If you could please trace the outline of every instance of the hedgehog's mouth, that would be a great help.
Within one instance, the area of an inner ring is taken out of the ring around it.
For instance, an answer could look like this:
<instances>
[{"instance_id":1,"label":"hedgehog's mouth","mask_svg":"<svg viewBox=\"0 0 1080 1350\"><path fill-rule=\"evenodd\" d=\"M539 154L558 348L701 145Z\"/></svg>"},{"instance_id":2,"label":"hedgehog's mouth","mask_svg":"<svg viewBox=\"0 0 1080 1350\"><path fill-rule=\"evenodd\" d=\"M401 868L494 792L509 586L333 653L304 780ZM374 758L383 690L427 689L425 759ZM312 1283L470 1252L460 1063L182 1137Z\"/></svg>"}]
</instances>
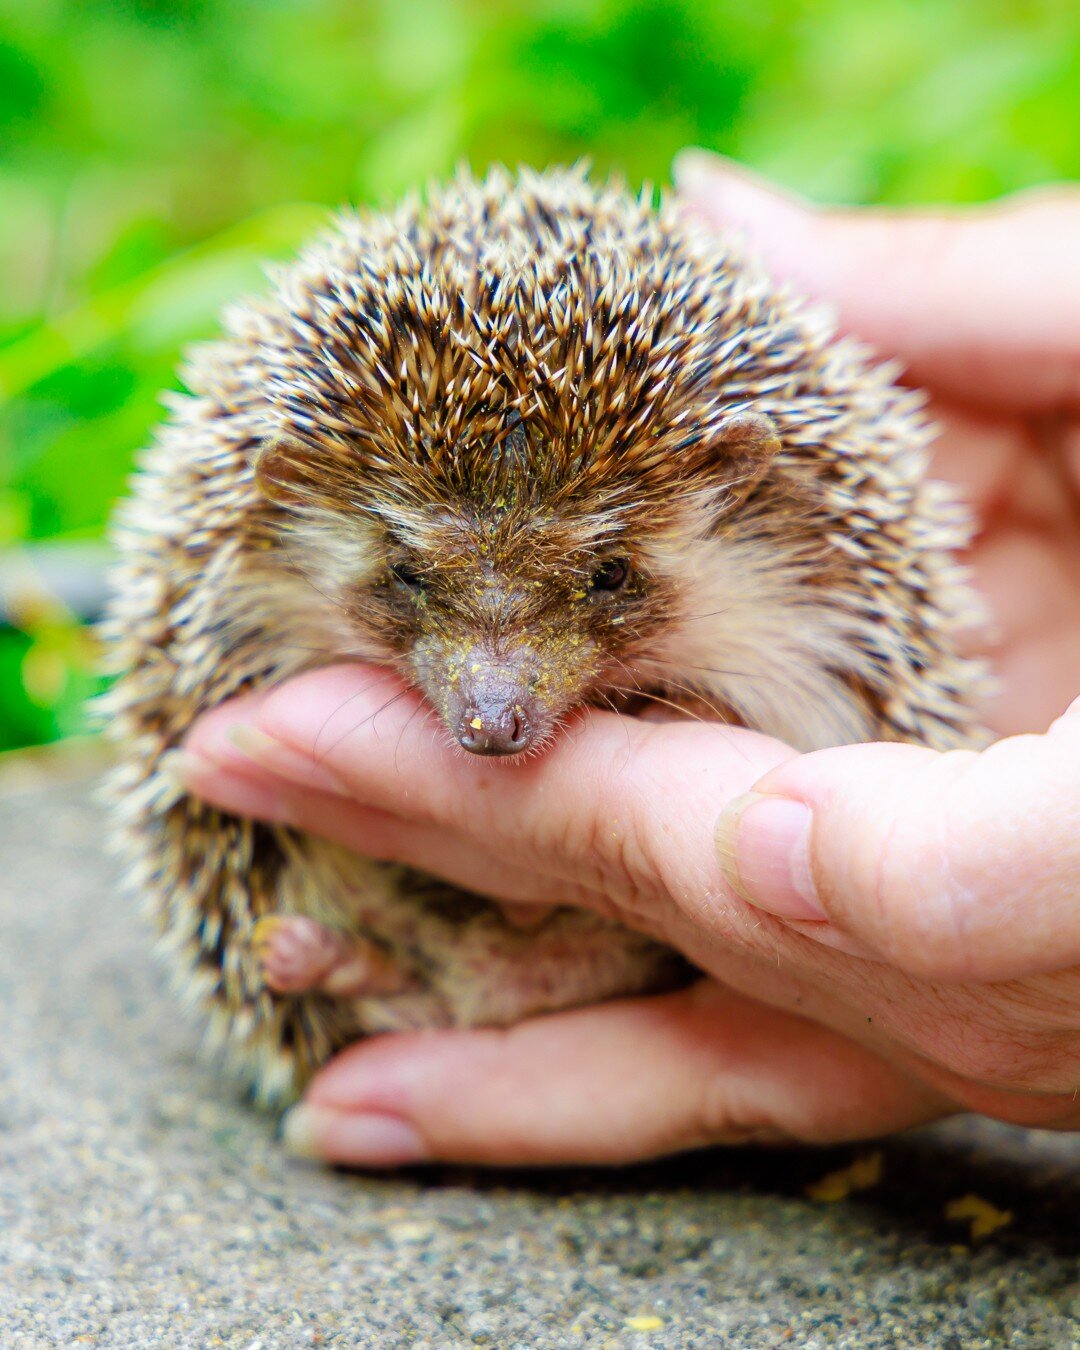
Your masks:
<instances>
[{"instance_id":1,"label":"hedgehog's mouth","mask_svg":"<svg viewBox=\"0 0 1080 1350\"><path fill-rule=\"evenodd\" d=\"M543 673L528 652L520 650L496 655L475 645L451 660L426 658L414 662L417 682L432 704L456 743L467 753L487 758L513 759L535 751L548 740L567 706L545 695Z\"/></svg>"},{"instance_id":2,"label":"hedgehog's mouth","mask_svg":"<svg viewBox=\"0 0 1080 1350\"><path fill-rule=\"evenodd\" d=\"M439 710L450 733L461 748L468 753L482 757L508 760L534 753L550 741L553 733L568 708L554 705L523 682L499 678L503 673L497 670L489 676L462 680L443 697Z\"/></svg>"}]
</instances>

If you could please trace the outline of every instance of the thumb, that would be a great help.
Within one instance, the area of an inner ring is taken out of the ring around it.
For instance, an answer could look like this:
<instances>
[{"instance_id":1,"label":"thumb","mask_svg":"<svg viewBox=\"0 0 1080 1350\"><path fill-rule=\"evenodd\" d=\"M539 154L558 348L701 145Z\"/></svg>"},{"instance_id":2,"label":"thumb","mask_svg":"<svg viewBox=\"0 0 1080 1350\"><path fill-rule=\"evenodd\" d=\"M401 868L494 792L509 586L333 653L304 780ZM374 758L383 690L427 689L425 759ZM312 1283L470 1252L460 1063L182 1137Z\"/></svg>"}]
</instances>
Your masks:
<instances>
[{"instance_id":1,"label":"thumb","mask_svg":"<svg viewBox=\"0 0 1080 1350\"><path fill-rule=\"evenodd\" d=\"M1080 963L1080 703L1079 699L1046 735L1009 737L982 752L937 753L909 745L861 745L814 752L783 763L725 809L717 825L717 845L728 881L748 902L777 915L826 944L844 946L849 941L913 975L936 980L1002 981Z\"/></svg>"},{"instance_id":2,"label":"thumb","mask_svg":"<svg viewBox=\"0 0 1080 1350\"><path fill-rule=\"evenodd\" d=\"M1080 332L1074 320L1080 300L1080 274L1074 263L1076 231L1080 226L1080 191L1069 187L1047 188L978 207L924 210L818 208L740 166L698 149L679 154L672 172L684 203L713 227L740 230L773 273L810 296L837 306L842 327L903 360L912 380L951 396L1026 412L1080 408Z\"/></svg>"}]
</instances>

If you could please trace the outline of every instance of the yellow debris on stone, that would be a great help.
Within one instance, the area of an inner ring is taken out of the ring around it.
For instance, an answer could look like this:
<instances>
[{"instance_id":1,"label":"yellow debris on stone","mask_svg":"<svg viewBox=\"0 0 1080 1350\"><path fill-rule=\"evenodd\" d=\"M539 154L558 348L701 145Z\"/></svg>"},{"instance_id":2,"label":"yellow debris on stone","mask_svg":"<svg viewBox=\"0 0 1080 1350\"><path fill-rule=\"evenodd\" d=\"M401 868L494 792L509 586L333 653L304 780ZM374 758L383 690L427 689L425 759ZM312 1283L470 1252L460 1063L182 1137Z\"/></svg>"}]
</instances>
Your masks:
<instances>
[{"instance_id":1,"label":"yellow debris on stone","mask_svg":"<svg viewBox=\"0 0 1080 1350\"><path fill-rule=\"evenodd\" d=\"M1000 1209L980 1197L970 1193L947 1203L944 1210L945 1218L954 1221L969 1221L971 1225L970 1235L972 1240L979 1240L1012 1223L1014 1218L1013 1212Z\"/></svg>"},{"instance_id":2,"label":"yellow debris on stone","mask_svg":"<svg viewBox=\"0 0 1080 1350\"><path fill-rule=\"evenodd\" d=\"M404 1244L424 1242L433 1236L436 1230L436 1226L433 1222L421 1221L400 1221L387 1226L386 1231L391 1241L397 1244Z\"/></svg>"},{"instance_id":3,"label":"yellow debris on stone","mask_svg":"<svg viewBox=\"0 0 1080 1350\"><path fill-rule=\"evenodd\" d=\"M653 1314L644 1314L626 1318L626 1326L632 1330L645 1332L658 1330L662 1328L664 1324L663 1319Z\"/></svg>"},{"instance_id":4,"label":"yellow debris on stone","mask_svg":"<svg viewBox=\"0 0 1080 1350\"><path fill-rule=\"evenodd\" d=\"M370 1216L376 1221L387 1223L403 1219L409 1218L412 1212L409 1208L401 1205L393 1205L376 1211Z\"/></svg>"},{"instance_id":5,"label":"yellow debris on stone","mask_svg":"<svg viewBox=\"0 0 1080 1350\"><path fill-rule=\"evenodd\" d=\"M883 1155L880 1150L856 1157L849 1166L830 1173L805 1188L805 1193L810 1199L824 1203L833 1203L846 1198L853 1193L871 1189L880 1182L883 1174Z\"/></svg>"}]
</instances>

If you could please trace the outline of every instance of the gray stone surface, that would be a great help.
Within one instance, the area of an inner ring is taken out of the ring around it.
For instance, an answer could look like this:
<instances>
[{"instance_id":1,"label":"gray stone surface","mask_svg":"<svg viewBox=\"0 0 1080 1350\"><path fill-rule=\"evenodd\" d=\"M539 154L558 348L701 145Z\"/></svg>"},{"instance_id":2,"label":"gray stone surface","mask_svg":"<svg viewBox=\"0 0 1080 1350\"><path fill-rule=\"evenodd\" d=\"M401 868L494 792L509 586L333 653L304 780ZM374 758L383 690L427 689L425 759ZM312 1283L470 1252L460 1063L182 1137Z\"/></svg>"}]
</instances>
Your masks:
<instances>
[{"instance_id":1,"label":"gray stone surface","mask_svg":"<svg viewBox=\"0 0 1080 1350\"><path fill-rule=\"evenodd\" d=\"M389 1179L337 1174L287 1159L275 1141L273 1122L253 1111L197 1057L195 1034L178 1014L151 959L144 923L117 894L112 867L101 854L101 816L77 782L35 788L24 773L0 773L0 1080L0 1346L179 1346L518 1347L1059 1347L1080 1346L1080 1286L1077 1282L1080 1140L959 1121L883 1143L879 1182L832 1204L808 1198L807 1186L872 1149L774 1152L726 1151L618 1173L495 1174L447 1169ZM1012 1214L1011 1222L980 1242L945 1207L969 1194Z\"/></svg>"}]
</instances>

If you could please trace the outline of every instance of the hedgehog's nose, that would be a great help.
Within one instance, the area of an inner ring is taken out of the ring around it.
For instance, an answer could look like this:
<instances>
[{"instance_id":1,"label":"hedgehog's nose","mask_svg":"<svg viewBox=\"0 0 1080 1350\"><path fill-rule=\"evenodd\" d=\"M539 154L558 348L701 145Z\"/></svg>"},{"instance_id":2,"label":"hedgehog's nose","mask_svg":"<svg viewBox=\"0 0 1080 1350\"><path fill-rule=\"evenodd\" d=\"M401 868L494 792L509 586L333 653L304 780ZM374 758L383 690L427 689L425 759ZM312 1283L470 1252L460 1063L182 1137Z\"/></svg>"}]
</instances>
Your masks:
<instances>
[{"instance_id":1,"label":"hedgehog's nose","mask_svg":"<svg viewBox=\"0 0 1080 1350\"><path fill-rule=\"evenodd\" d=\"M520 704L481 708L474 706L466 707L458 731L459 744L470 753L488 756L503 756L521 753L531 744L532 732L525 711Z\"/></svg>"}]
</instances>

